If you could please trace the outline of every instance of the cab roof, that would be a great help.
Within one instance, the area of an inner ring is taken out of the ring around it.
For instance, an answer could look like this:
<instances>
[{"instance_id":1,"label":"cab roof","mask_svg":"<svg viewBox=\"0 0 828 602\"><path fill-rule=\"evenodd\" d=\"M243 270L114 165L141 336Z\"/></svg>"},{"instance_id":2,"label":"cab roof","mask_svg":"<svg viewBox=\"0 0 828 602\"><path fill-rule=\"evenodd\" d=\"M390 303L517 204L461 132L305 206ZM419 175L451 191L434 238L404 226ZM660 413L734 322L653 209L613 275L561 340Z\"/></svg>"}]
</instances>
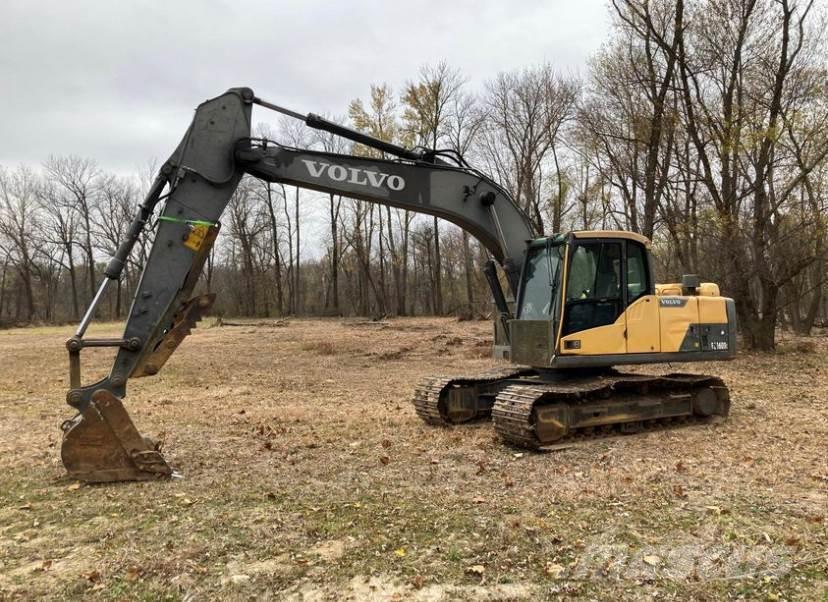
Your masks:
<instances>
[{"instance_id":1,"label":"cab roof","mask_svg":"<svg viewBox=\"0 0 828 602\"><path fill-rule=\"evenodd\" d=\"M651 245L651 240L640 234L633 232L617 230L593 230L589 231L574 231L569 233L577 239L602 238L618 238L636 241L644 245L649 248Z\"/></svg>"},{"instance_id":2,"label":"cab roof","mask_svg":"<svg viewBox=\"0 0 828 602\"><path fill-rule=\"evenodd\" d=\"M547 241L551 240L553 244L560 244L565 242L569 236L579 239L622 239L631 240L643 244L648 250L651 246L651 241L646 237L640 234L633 232L618 230L593 230L589 231L573 231L566 234L559 234L547 237L540 238L533 241L526 241L533 247L540 245L546 244Z\"/></svg>"}]
</instances>

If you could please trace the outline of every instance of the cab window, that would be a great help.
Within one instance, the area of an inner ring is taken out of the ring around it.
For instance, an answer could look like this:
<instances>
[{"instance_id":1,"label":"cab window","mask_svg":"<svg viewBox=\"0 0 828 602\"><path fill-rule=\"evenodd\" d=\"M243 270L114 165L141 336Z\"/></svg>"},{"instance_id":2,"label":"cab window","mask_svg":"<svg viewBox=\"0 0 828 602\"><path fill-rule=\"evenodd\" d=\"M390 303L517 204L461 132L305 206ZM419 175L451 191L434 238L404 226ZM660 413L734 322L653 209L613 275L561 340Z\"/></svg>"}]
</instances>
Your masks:
<instances>
[{"instance_id":1,"label":"cab window","mask_svg":"<svg viewBox=\"0 0 828 602\"><path fill-rule=\"evenodd\" d=\"M614 242L606 243L581 243L575 247L569 267L563 335L613 323L623 311L623 299L621 293L622 277L622 244Z\"/></svg>"},{"instance_id":2,"label":"cab window","mask_svg":"<svg viewBox=\"0 0 828 602\"><path fill-rule=\"evenodd\" d=\"M552 310L561 259L561 245L549 245L535 247L530 250L524 267L518 316L519 319L532 320L549 319Z\"/></svg>"},{"instance_id":3,"label":"cab window","mask_svg":"<svg viewBox=\"0 0 828 602\"><path fill-rule=\"evenodd\" d=\"M628 305L647 294L650 288L647 266L646 250L642 245L628 241L627 244L627 285Z\"/></svg>"},{"instance_id":4,"label":"cab window","mask_svg":"<svg viewBox=\"0 0 828 602\"><path fill-rule=\"evenodd\" d=\"M567 290L567 300L621 298L621 284L621 245L616 243L580 245L575 249L570 266L569 279Z\"/></svg>"}]
</instances>

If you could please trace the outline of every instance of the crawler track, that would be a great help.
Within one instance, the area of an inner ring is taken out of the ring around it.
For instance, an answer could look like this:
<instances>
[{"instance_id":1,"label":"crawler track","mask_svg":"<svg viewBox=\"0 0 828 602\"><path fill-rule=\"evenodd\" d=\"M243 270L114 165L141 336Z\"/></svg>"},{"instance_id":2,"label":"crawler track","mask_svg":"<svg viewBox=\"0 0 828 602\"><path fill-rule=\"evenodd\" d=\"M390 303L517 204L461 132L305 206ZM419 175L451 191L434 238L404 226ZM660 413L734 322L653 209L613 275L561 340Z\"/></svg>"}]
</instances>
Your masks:
<instances>
[{"instance_id":1,"label":"crawler track","mask_svg":"<svg viewBox=\"0 0 828 602\"><path fill-rule=\"evenodd\" d=\"M657 377L627 374L614 374L606 376L582 378L555 383L525 381L510 384L498 394L492 412L495 429L506 442L531 449L566 446L585 439L609 437L619 434L708 420L714 415L727 416L730 405L728 391L722 380L711 376L676 374Z\"/></svg>"},{"instance_id":2,"label":"crawler track","mask_svg":"<svg viewBox=\"0 0 828 602\"><path fill-rule=\"evenodd\" d=\"M438 426L446 426L490 416L492 404L501 383L522 376L534 374L532 369L519 366L508 366L476 375L467 375L450 377L430 377L421 382L415 391L413 401L417 415L428 424Z\"/></svg>"}]
</instances>

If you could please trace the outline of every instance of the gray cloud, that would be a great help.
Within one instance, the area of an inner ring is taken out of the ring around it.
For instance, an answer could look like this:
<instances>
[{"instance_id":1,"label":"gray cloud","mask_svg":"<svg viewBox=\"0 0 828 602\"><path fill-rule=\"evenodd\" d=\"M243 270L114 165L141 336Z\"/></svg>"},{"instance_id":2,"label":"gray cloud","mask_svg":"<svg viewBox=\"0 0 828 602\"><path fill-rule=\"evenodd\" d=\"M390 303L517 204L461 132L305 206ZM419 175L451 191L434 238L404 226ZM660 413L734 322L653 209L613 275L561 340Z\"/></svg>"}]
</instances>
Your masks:
<instances>
[{"instance_id":1,"label":"gray cloud","mask_svg":"<svg viewBox=\"0 0 828 602\"><path fill-rule=\"evenodd\" d=\"M4 40L0 63L0 164L39 163L50 154L74 154L94 158L107 170L132 173L153 158L163 160L176 145L198 103L233 86L250 85L261 97L303 112L344 114L350 99L366 95L370 83L388 81L398 91L407 79L415 78L420 65L444 59L462 70L475 88L499 72L548 61L565 72L579 72L608 33L608 16L604 0L569 0L391 1L387 0L232 2L115 2L71 1L35 2L7 0L0 7L0 39ZM267 117L260 111L253 120Z\"/></svg>"}]
</instances>

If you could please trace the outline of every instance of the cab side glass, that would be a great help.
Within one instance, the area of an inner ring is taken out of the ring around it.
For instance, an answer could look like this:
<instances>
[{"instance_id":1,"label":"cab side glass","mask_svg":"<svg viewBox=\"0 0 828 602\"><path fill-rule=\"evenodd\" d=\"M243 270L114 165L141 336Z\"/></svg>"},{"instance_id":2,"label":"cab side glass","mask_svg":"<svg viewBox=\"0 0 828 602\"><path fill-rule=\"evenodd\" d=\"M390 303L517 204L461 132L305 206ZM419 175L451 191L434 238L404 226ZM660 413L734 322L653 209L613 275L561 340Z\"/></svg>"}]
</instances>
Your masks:
<instances>
[{"instance_id":1,"label":"cab side glass","mask_svg":"<svg viewBox=\"0 0 828 602\"><path fill-rule=\"evenodd\" d=\"M628 306L649 292L650 286L648 281L649 275L647 268L646 252L644 246L634 243L627 242L627 272Z\"/></svg>"}]
</instances>

